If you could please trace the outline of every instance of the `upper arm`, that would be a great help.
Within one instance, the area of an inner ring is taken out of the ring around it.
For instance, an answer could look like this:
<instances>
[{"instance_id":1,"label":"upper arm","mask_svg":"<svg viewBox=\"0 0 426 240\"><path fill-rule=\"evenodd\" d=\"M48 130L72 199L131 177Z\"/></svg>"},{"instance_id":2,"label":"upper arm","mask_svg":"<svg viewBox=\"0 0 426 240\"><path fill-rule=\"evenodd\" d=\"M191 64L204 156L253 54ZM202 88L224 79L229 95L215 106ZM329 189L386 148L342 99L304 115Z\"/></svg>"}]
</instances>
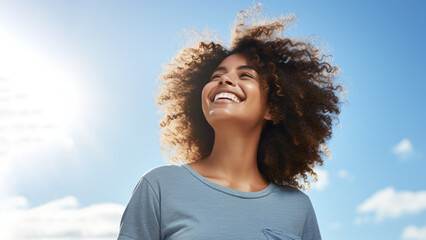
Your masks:
<instances>
[{"instance_id":1,"label":"upper arm","mask_svg":"<svg viewBox=\"0 0 426 240\"><path fill-rule=\"evenodd\" d=\"M316 216L313 206L311 202L308 197L308 205L307 214L306 216L301 239L304 240L321 240L321 236Z\"/></svg>"},{"instance_id":2,"label":"upper arm","mask_svg":"<svg viewBox=\"0 0 426 240\"><path fill-rule=\"evenodd\" d=\"M136 186L133 192L130 200L125 210L121 219L119 236L118 237L119 240L128 240L133 239L137 240L142 239L148 239L159 240L161 235L160 230L160 206L158 197L148 180L143 176Z\"/></svg>"}]
</instances>

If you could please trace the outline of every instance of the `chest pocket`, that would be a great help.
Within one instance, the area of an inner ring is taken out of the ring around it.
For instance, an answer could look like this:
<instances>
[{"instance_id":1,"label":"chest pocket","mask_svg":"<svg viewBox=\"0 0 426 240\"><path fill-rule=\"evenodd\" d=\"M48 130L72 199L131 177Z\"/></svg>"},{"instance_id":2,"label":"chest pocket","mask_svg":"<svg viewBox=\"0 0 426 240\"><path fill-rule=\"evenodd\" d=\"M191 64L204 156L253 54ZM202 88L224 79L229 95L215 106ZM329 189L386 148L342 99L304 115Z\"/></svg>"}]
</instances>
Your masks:
<instances>
[{"instance_id":1,"label":"chest pocket","mask_svg":"<svg viewBox=\"0 0 426 240\"><path fill-rule=\"evenodd\" d=\"M262 229L263 232L266 237L267 240L300 240L300 237L295 236L291 234L289 234L279 230L269 228L266 228Z\"/></svg>"}]
</instances>

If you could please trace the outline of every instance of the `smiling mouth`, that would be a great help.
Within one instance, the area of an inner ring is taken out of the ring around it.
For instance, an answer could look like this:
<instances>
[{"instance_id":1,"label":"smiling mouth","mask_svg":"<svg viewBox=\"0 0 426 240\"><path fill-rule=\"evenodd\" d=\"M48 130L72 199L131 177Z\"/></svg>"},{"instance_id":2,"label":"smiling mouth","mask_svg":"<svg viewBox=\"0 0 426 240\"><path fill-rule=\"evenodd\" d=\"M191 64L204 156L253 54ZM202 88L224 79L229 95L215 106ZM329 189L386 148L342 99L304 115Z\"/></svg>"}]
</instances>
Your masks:
<instances>
[{"instance_id":1,"label":"smiling mouth","mask_svg":"<svg viewBox=\"0 0 426 240\"><path fill-rule=\"evenodd\" d=\"M231 104L229 103L235 104L239 104L245 102L246 99L242 100L241 100L238 102L235 101L228 98L220 98L216 99L216 101L209 99L212 104Z\"/></svg>"},{"instance_id":2,"label":"smiling mouth","mask_svg":"<svg viewBox=\"0 0 426 240\"><path fill-rule=\"evenodd\" d=\"M212 98L208 99L213 103L240 103L246 100L241 98L235 94L226 92L222 92L217 94L216 95L216 96Z\"/></svg>"},{"instance_id":3,"label":"smiling mouth","mask_svg":"<svg viewBox=\"0 0 426 240\"><path fill-rule=\"evenodd\" d=\"M222 104L233 103L237 104L242 102L243 101L239 102L236 102L232 100L223 98L219 98L221 99L217 99L217 100L212 102L212 103L217 104Z\"/></svg>"}]
</instances>

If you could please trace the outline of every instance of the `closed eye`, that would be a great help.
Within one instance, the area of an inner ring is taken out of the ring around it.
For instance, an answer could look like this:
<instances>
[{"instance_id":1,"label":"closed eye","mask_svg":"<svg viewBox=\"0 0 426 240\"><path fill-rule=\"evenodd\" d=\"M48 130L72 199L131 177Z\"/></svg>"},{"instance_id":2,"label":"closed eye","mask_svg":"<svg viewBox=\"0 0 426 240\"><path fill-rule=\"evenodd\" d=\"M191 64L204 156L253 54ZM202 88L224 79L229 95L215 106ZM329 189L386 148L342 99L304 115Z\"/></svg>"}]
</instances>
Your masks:
<instances>
[{"instance_id":1,"label":"closed eye","mask_svg":"<svg viewBox=\"0 0 426 240\"><path fill-rule=\"evenodd\" d=\"M218 74L213 76L212 77L210 80L211 81L215 79L216 78L220 78L221 75Z\"/></svg>"},{"instance_id":2,"label":"closed eye","mask_svg":"<svg viewBox=\"0 0 426 240\"><path fill-rule=\"evenodd\" d=\"M242 76L240 77L248 76L246 77L255 78L251 75L246 73L244 73L240 75Z\"/></svg>"},{"instance_id":3,"label":"closed eye","mask_svg":"<svg viewBox=\"0 0 426 240\"><path fill-rule=\"evenodd\" d=\"M254 79L255 77L247 73L244 73L240 75L241 79L243 77L248 77ZM212 81L217 78L220 78L221 76L220 74L216 74L215 76L214 74L210 80L211 81Z\"/></svg>"}]
</instances>

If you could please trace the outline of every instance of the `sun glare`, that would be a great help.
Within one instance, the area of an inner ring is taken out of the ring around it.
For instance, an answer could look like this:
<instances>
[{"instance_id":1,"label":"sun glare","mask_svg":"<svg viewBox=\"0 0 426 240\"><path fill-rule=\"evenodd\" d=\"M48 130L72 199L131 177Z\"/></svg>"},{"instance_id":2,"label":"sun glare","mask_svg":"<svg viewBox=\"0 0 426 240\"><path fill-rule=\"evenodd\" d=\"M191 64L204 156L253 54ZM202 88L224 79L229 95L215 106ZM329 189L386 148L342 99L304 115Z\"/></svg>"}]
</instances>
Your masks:
<instances>
[{"instance_id":1,"label":"sun glare","mask_svg":"<svg viewBox=\"0 0 426 240\"><path fill-rule=\"evenodd\" d=\"M83 85L81 79L78 74L60 64L48 59L47 55L40 53L35 49L0 30L0 182L4 182L12 172L13 167L22 164L28 165L47 151L56 151L66 149L72 149L74 145L73 131L81 127L87 114L88 103L88 91L87 86ZM0 186L0 190L4 190L5 186Z\"/></svg>"}]
</instances>

